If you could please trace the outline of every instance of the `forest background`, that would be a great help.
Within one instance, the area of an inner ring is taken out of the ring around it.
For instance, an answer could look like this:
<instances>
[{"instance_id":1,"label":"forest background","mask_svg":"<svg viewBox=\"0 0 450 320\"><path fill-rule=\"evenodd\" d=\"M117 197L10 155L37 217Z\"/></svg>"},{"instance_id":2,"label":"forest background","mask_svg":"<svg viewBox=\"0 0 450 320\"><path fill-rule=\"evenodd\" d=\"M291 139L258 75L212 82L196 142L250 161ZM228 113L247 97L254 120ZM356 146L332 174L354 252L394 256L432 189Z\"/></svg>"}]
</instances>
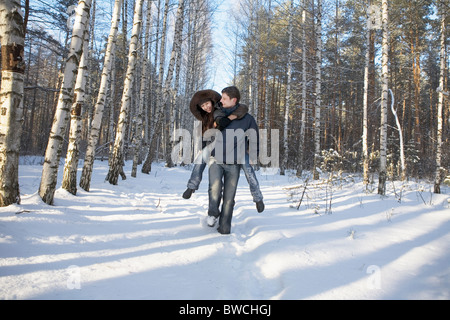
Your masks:
<instances>
[{"instance_id":1,"label":"forest background","mask_svg":"<svg viewBox=\"0 0 450 320\"><path fill-rule=\"evenodd\" d=\"M46 155L40 193L45 202L52 203L56 174L46 174L46 163L51 170L63 157L70 181L69 166L76 169L79 163L110 159L112 169L108 175L109 183L118 184L117 174L126 175L120 169L124 160L134 160L132 177L141 163L143 173L150 173L152 161L164 161L172 167L173 131L178 128L192 129L194 119L188 108L191 96L198 90L213 88L220 91L224 78L230 78L229 85L237 85L242 93L242 102L248 104L261 129L279 129L280 173L291 170L299 176L306 171L364 172L366 183L373 183L380 171L390 179L429 178L439 184L450 168L450 109L448 89L448 39L449 1L439 0L392 1L314 0L287 1L261 0L233 1L230 10L223 10L223 4L212 0L135 0L102 0L82 1L87 15L82 32L76 20L82 13L74 0L43 1L25 0L21 3L24 21L23 116L19 155ZM63 89L67 89L71 106L62 120L58 120ZM73 67L71 85L67 83L67 66L72 63L73 51L79 54L78 63ZM89 191L90 172L84 168L80 185ZM75 34L86 41L83 49L73 50ZM72 180L62 186L76 194L76 182ZM113 47L110 43L113 21L117 22ZM75 84L76 75L84 75L79 87ZM60 135L51 127L60 121ZM55 160L48 156L50 149L55 150ZM119 6L118 20L112 15ZM108 51L111 65L106 71ZM103 114L95 120L100 108ZM76 148L70 146L76 138Z\"/></svg>"}]
</instances>

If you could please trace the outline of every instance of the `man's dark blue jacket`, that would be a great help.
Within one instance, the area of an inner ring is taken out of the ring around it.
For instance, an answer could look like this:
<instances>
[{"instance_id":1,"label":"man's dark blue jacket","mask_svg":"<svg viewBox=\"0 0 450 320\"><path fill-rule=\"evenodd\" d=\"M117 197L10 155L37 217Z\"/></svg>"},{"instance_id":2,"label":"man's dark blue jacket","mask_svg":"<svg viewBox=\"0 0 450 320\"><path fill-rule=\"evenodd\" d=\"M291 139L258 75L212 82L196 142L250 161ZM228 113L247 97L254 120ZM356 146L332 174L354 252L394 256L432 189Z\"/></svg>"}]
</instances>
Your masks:
<instances>
[{"instance_id":1,"label":"man's dark blue jacket","mask_svg":"<svg viewBox=\"0 0 450 320\"><path fill-rule=\"evenodd\" d=\"M256 162L259 150L259 136L258 127L255 120L248 112L243 118L231 121L229 125L222 131L218 131L215 137L215 147L212 154L214 157L217 163L232 164L245 164L245 156L249 156L252 164Z\"/></svg>"}]
</instances>

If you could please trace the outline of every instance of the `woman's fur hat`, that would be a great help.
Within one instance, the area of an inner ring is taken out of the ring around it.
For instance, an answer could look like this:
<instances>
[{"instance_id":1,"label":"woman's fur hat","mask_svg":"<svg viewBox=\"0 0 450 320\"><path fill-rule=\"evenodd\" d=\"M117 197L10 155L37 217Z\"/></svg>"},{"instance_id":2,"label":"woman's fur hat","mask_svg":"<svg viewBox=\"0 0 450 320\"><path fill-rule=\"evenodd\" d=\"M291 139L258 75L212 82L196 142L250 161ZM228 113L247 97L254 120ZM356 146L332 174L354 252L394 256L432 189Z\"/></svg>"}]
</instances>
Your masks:
<instances>
[{"instance_id":1,"label":"woman's fur hat","mask_svg":"<svg viewBox=\"0 0 450 320\"><path fill-rule=\"evenodd\" d=\"M198 120L202 121L203 117L202 116L202 112L204 112L201 108L201 104L202 104L207 101L212 101L214 107L215 104L221 100L221 95L217 92L213 90L202 90L195 93L190 102L190 109L192 113Z\"/></svg>"}]
</instances>

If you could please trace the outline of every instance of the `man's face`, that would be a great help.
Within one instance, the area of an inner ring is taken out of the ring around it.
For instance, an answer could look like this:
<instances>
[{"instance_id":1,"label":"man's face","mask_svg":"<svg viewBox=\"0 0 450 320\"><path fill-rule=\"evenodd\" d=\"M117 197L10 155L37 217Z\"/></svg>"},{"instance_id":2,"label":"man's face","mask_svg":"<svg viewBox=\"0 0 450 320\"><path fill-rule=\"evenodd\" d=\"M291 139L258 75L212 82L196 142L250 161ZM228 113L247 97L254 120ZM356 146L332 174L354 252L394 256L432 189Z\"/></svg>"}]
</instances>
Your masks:
<instances>
[{"instance_id":1,"label":"man's face","mask_svg":"<svg viewBox=\"0 0 450 320\"><path fill-rule=\"evenodd\" d=\"M237 102L237 98L234 98L230 99L230 97L225 93L222 94L221 102L224 108L231 108L235 106Z\"/></svg>"}]
</instances>

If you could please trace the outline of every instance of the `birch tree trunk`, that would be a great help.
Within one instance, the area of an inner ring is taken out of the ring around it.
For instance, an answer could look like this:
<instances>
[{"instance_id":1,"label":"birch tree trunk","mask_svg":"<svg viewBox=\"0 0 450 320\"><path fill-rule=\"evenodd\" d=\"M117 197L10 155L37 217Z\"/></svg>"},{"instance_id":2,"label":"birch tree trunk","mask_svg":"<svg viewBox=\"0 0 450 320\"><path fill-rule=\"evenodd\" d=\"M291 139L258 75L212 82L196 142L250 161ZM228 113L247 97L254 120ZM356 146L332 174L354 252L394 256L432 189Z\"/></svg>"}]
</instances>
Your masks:
<instances>
[{"instance_id":1,"label":"birch tree trunk","mask_svg":"<svg viewBox=\"0 0 450 320\"><path fill-rule=\"evenodd\" d=\"M403 182L406 178L406 174L405 159L404 152L403 135L402 130L398 116L396 111L394 108L394 101L395 101L393 93L391 89L389 89L389 90L391 97L391 110L394 116L399 134L400 155L401 178Z\"/></svg>"},{"instance_id":2,"label":"birch tree trunk","mask_svg":"<svg viewBox=\"0 0 450 320\"><path fill-rule=\"evenodd\" d=\"M380 142L380 156L379 177L378 194L385 195L386 187L386 181L387 175L386 171L387 153L387 121L388 99L388 81L389 73L388 62L389 44L388 21L388 0L382 0L382 28L383 32L382 45L382 85L381 108Z\"/></svg>"},{"instance_id":3,"label":"birch tree trunk","mask_svg":"<svg viewBox=\"0 0 450 320\"><path fill-rule=\"evenodd\" d=\"M269 67L269 58L266 57L264 60L264 70L267 74L266 77L266 81L264 81L264 91L265 95L264 104L264 116L263 125L266 130L269 126L269 108L270 102L268 94L269 94L269 83L268 79ZM269 0L268 4L267 15L267 31L266 48L267 52L269 50L269 46L271 34L271 26L272 8L272 4L271 0ZM235 74L234 79L236 79L237 69L236 65L237 63L237 52L233 55L235 56L234 60L235 65L234 70L235 68ZM236 40L237 38L237 31L236 33ZM237 48L237 42L236 44L236 50Z\"/></svg>"},{"instance_id":4,"label":"birch tree trunk","mask_svg":"<svg viewBox=\"0 0 450 320\"><path fill-rule=\"evenodd\" d=\"M157 92L157 97L155 114L159 117L162 112L162 107L163 103L162 102L164 75L164 68L166 52L167 25L167 21L169 9L169 1L171 0L166 0L165 3L163 17L162 29L161 42L161 46L159 54L159 69L157 87L156 94Z\"/></svg>"},{"instance_id":5,"label":"birch tree trunk","mask_svg":"<svg viewBox=\"0 0 450 320\"><path fill-rule=\"evenodd\" d=\"M173 43L171 55L169 62L168 70L163 90L164 90L163 94L162 107L168 104L171 94L172 83L176 58L177 54L181 54L181 48L182 36L184 13L184 0L179 0L179 3L176 16L176 21L175 26ZM173 164L171 157L171 148L172 144L170 135L173 131L174 125L174 115L173 104L169 104L171 105L169 112L169 124L165 127L169 130L166 131L166 165L172 168ZM176 98L176 90L174 95Z\"/></svg>"},{"instance_id":6,"label":"birch tree trunk","mask_svg":"<svg viewBox=\"0 0 450 320\"><path fill-rule=\"evenodd\" d=\"M253 106L253 112L250 112L258 122L259 106L259 94L260 90L259 85L258 78L260 66L260 41L259 30L260 20L259 15L260 2L257 0L253 0L253 12L252 17L254 14L253 35L253 43L252 48L253 53L251 57L252 61L251 77L252 89L251 103Z\"/></svg>"},{"instance_id":7,"label":"birch tree trunk","mask_svg":"<svg viewBox=\"0 0 450 320\"><path fill-rule=\"evenodd\" d=\"M163 0L158 0L156 7L156 17L155 36L154 45L154 49L150 49L153 53L154 57L153 64L151 67L152 71L150 73L150 82L151 92L154 97L150 102L149 112L151 116L148 118L147 133L147 138L146 142L147 146L147 154L140 172L148 174L151 170L151 165L153 161L153 157L155 153L153 147L156 139L154 139L156 130L158 123L160 114L158 111L158 95L159 85L158 80L159 78L157 72L158 60L160 49L160 38L161 24L160 25L161 18L161 4Z\"/></svg>"},{"instance_id":8,"label":"birch tree trunk","mask_svg":"<svg viewBox=\"0 0 450 320\"><path fill-rule=\"evenodd\" d=\"M197 61L196 49L198 44L197 37L197 28L199 21L198 16L200 1L194 2L191 1L189 4L188 17L188 25L187 48L187 57L186 86L185 95L187 96L186 100L186 104L189 104L189 100L194 93L196 88L194 76L194 71L196 67Z\"/></svg>"},{"instance_id":9,"label":"birch tree trunk","mask_svg":"<svg viewBox=\"0 0 450 320\"><path fill-rule=\"evenodd\" d=\"M287 167L288 161L289 150L288 141L288 129L289 123L290 101L291 88L292 66L292 48L293 26L293 1L291 0L289 10L289 18L288 33L289 37L288 54L287 77L287 84L285 102L284 130L284 143L283 141L284 147L284 156L281 168L280 169L280 174L284 175Z\"/></svg>"},{"instance_id":10,"label":"birch tree trunk","mask_svg":"<svg viewBox=\"0 0 450 320\"><path fill-rule=\"evenodd\" d=\"M21 138L23 117L23 89L25 65L23 60L24 56L24 32L23 17L21 12L20 1L0 0L0 26L1 64L2 68L1 73L0 104L0 206L7 206L14 203L20 203L19 178L18 180L19 158L20 142Z\"/></svg>"},{"instance_id":11,"label":"birch tree trunk","mask_svg":"<svg viewBox=\"0 0 450 320\"><path fill-rule=\"evenodd\" d=\"M108 150L108 162L112 158L114 142L114 123L115 115L114 110L115 112L114 103L115 99L116 77L116 68L112 66L111 71L111 75L107 86L109 87L109 97L110 105L109 109L108 132L108 138L107 143L109 147ZM114 66L115 60L115 54L114 50L111 54L111 65Z\"/></svg>"},{"instance_id":12,"label":"birch tree trunk","mask_svg":"<svg viewBox=\"0 0 450 320\"><path fill-rule=\"evenodd\" d=\"M129 50L127 71L124 83L124 89L122 97L121 107L115 140L113 155L107 178L110 184L117 185L118 177L122 169L123 159L123 150L125 135L127 129L129 108L130 108L133 91L133 80L136 63L139 40L142 22L142 12L143 0L139 0L136 2L133 22L133 26Z\"/></svg>"},{"instance_id":13,"label":"birch tree trunk","mask_svg":"<svg viewBox=\"0 0 450 320\"><path fill-rule=\"evenodd\" d=\"M147 6L147 15L145 35L144 52L142 59L143 69L142 67L141 83L137 116L137 127L134 142L133 141L134 151L133 162L131 176L136 177L137 170L137 166L139 161L139 157L143 140L143 136L142 134L143 130L144 114L144 109L146 93L148 89L148 72L149 58L148 54L149 48L149 42L151 31L151 9L152 3L148 1Z\"/></svg>"},{"instance_id":14,"label":"birch tree trunk","mask_svg":"<svg viewBox=\"0 0 450 320\"><path fill-rule=\"evenodd\" d=\"M303 170L304 146L305 137L306 121L306 117L307 105L306 107L307 99L307 79L306 48L306 10L307 0L303 0L302 21L302 111L300 133L299 142L298 159L297 174L296 172L297 178L301 176Z\"/></svg>"},{"instance_id":15,"label":"birch tree trunk","mask_svg":"<svg viewBox=\"0 0 450 320\"><path fill-rule=\"evenodd\" d=\"M162 33L160 54L159 63L159 70L157 88L156 111L156 120L157 120L154 133L160 132L162 141L162 146L165 146L165 140L167 135L164 127L162 127L162 131L160 130L162 123L166 116L164 106L165 108L164 89L164 70L166 53L167 31L167 25L169 9L169 4L170 0L166 0L165 3L163 16Z\"/></svg>"},{"instance_id":16,"label":"birch tree trunk","mask_svg":"<svg viewBox=\"0 0 450 320\"><path fill-rule=\"evenodd\" d=\"M363 182L366 187L369 183L369 165L368 142L368 118L369 88L369 76L370 58L370 54L369 50L370 46L370 34L371 30L370 28L371 24L370 20L371 18L370 13L368 10L367 19L366 44L365 62L364 79L363 109L363 129L362 136L363 170ZM369 5L371 1L369 0Z\"/></svg>"},{"instance_id":17,"label":"birch tree trunk","mask_svg":"<svg viewBox=\"0 0 450 320\"><path fill-rule=\"evenodd\" d=\"M163 100L162 96L164 76L165 49L167 22L167 18L169 7L169 0L165 0L165 6L163 16L163 20L161 42L158 80L156 86L156 103L155 110L153 116L152 123L150 131L149 148L147 156L144 162L142 167L141 172L147 174L151 171L151 164L152 164L155 152L154 147L156 139L157 141L156 135L159 130L160 125L160 121L163 115Z\"/></svg>"},{"instance_id":18,"label":"birch tree trunk","mask_svg":"<svg viewBox=\"0 0 450 320\"><path fill-rule=\"evenodd\" d=\"M80 187L87 191L89 191L95 156L95 150L99 139L100 131L104 108L105 101L112 67L113 55L113 51L115 50L116 38L119 25L121 8L123 0L115 0L111 25L104 61L99 91L94 111L93 120L92 120L87 150L86 151L82 173L80 181Z\"/></svg>"},{"instance_id":19,"label":"birch tree trunk","mask_svg":"<svg viewBox=\"0 0 450 320\"><path fill-rule=\"evenodd\" d=\"M75 95L74 102L71 109L70 122L69 143L67 152L62 184L62 188L74 195L76 195L77 189L77 174L79 155L79 144L81 137L81 132L82 128L81 117L82 106L84 105L85 97L85 92L87 77L87 71L89 38L86 32L83 50L77 76L75 87Z\"/></svg>"},{"instance_id":20,"label":"birch tree trunk","mask_svg":"<svg viewBox=\"0 0 450 320\"><path fill-rule=\"evenodd\" d=\"M316 83L315 114L314 137L315 150L314 161L313 177L315 180L319 179L319 174L318 167L320 163L320 134L321 128L320 129L321 114L321 66L322 58L321 54L322 48L322 38L321 40L322 32L321 28L322 12L322 0L318 0L317 9L316 41Z\"/></svg>"},{"instance_id":21,"label":"birch tree trunk","mask_svg":"<svg viewBox=\"0 0 450 320\"><path fill-rule=\"evenodd\" d=\"M78 3L72 37L69 51L65 67L62 83L55 114L45 155L41 181L39 189L39 194L43 201L48 204L53 204L54 193L56 188L57 176L64 138L69 120L69 115L73 100L74 83L77 75L84 39L84 34L87 30L88 25L91 0L80 0Z\"/></svg>"},{"instance_id":22,"label":"birch tree trunk","mask_svg":"<svg viewBox=\"0 0 450 320\"><path fill-rule=\"evenodd\" d=\"M442 139L443 123L443 119L442 112L443 114L444 94L444 79L446 63L445 36L445 31L446 27L445 20L446 16L444 12L444 6L442 2L440 10L441 19L440 58L440 65L439 92L437 118L436 157L436 167L434 187L434 193L440 193L440 185L442 177L442 173L443 169L441 166L442 150Z\"/></svg>"}]
</instances>

